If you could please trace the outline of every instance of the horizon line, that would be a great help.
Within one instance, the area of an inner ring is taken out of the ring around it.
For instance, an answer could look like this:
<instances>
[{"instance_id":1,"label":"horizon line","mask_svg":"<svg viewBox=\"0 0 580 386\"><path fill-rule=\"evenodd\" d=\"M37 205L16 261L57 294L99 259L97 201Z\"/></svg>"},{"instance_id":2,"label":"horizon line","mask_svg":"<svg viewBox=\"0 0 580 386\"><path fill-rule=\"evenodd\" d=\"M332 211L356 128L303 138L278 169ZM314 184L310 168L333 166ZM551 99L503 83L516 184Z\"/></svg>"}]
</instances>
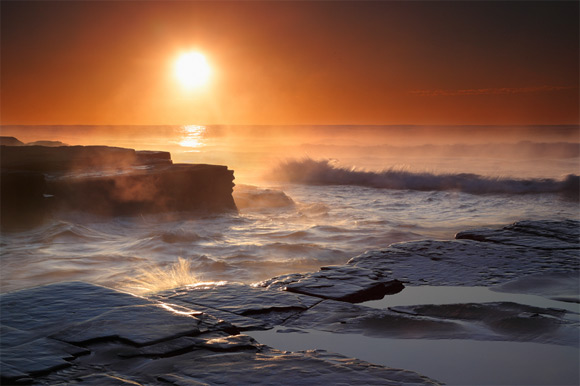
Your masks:
<instances>
[{"instance_id":1,"label":"horizon line","mask_svg":"<svg viewBox=\"0 0 580 386\"><path fill-rule=\"evenodd\" d=\"M580 123L563 123L547 124L543 123L519 124L481 124L477 123L455 124L385 124L342 123L340 124L334 123L325 123L319 124L300 123L292 124L284 123L280 124L272 123L261 124L237 123L155 123L151 124L129 123L112 123L105 124L83 123L23 123L0 123L0 127L9 126L65 126L69 127L76 126L92 126L111 127L128 126L132 127L143 126L158 127L195 125L204 126L241 126L264 127L269 127L276 126L280 127L313 126L333 126L350 127L354 126L381 127L389 126L390 127L483 127L496 127L500 126L509 127L542 127L569 126L580 127Z\"/></svg>"}]
</instances>

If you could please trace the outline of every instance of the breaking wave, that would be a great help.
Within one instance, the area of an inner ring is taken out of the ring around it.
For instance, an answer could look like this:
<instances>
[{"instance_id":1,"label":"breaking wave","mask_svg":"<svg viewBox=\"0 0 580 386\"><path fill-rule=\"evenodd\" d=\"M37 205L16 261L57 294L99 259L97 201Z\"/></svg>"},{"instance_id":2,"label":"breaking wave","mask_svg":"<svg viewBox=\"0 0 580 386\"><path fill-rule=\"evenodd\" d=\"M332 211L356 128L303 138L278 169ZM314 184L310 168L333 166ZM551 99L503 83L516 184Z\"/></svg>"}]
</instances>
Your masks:
<instances>
[{"instance_id":1,"label":"breaking wave","mask_svg":"<svg viewBox=\"0 0 580 386\"><path fill-rule=\"evenodd\" d=\"M472 173L440 174L390 169L379 172L366 171L337 166L330 160L316 160L309 158L299 160L290 160L281 163L272 171L270 177L278 181L310 185L350 185L389 189L402 190L433 191L456 191L474 194L495 194L502 193L517 194L540 193L561 193L578 198L580 191L580 177L573 174L567 175L562 181L549 178L535 178L523 179L499 177L488 177Z\"/></svg>"}]
</instances>

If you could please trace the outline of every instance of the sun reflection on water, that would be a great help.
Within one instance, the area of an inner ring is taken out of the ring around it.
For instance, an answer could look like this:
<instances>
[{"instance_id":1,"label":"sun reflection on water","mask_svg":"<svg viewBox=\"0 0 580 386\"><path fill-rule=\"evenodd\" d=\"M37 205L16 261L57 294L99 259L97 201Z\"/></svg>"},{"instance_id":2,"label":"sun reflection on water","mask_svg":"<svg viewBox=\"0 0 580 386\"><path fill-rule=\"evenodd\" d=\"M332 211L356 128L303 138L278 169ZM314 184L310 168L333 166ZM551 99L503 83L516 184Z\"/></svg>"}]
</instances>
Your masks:
<instances>
[{"instance_id":1,"label":"sun reflection on water","mask_svg":"<svg viewBox=\"0 0 580 386\"><path fill-rule=\"evenodd\" d=\"M183 125L181 131L182 139L179 143L180 146L189 148L193 149L189 151L200 151L198 150L194 150L206 146L203 140L206 132L206 127L199 125Z\"/></svg>"}]
</instances>

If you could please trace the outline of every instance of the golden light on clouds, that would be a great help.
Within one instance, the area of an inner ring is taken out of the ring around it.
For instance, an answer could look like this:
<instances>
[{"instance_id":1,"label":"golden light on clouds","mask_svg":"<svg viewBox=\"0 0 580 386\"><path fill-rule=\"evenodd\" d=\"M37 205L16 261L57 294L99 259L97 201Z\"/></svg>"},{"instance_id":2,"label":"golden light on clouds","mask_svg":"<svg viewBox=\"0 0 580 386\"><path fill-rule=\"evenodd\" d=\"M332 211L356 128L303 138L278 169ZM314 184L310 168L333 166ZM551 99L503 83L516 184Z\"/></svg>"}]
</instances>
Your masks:
<instances>
[{"instance_id":1,"label":"golden light on clouds","mask_svg":"<svg viewBox=\"0 0 580 386\"><path fill-rule=\"evenodd\" d=\"M187 89L195 88L206 85L210 78L211 72L211 68L204 55L198 52L185 52L178 56L175 62L174 69L175 77L182 86Z\"/></svg>"}]
</instances>

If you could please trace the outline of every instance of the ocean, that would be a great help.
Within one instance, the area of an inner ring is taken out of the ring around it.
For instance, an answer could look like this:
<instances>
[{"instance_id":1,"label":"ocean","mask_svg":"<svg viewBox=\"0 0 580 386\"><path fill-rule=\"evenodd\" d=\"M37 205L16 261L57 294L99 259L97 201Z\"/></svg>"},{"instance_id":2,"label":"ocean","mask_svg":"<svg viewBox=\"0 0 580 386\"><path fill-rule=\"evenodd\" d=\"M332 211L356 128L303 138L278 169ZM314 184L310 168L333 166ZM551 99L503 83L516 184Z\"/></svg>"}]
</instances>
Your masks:
<instances>
[{"instance_id":1,"label":"ocean","mask_svg":"<svg viewBox=\"0 0 580 386\"><path fill-rule=\"evenodd\" d=\"M1 135L15 137L23 142L56 141L71 145L110 145L145 150L165 150L171 152L174 163L203 163L227 165L234 173L236 186L233 194L239 212L199 216L186 213L107 218L81 213L59 213L39 227L19 232L3 232L1 236L0 290L4 292L59 281L80 280L139 293L199 282L227 281L253 283L281 274L317 271L321 266L341 264L364 251L383 248L393 243L422 239L452 239L457 232L480 227L499 227L520 220L547 220L580 219L578 190L580 169L580 142L578 126L312 126L284 126L167 125L163 126L1 126Z\"/></svg>"}]
</instances>

